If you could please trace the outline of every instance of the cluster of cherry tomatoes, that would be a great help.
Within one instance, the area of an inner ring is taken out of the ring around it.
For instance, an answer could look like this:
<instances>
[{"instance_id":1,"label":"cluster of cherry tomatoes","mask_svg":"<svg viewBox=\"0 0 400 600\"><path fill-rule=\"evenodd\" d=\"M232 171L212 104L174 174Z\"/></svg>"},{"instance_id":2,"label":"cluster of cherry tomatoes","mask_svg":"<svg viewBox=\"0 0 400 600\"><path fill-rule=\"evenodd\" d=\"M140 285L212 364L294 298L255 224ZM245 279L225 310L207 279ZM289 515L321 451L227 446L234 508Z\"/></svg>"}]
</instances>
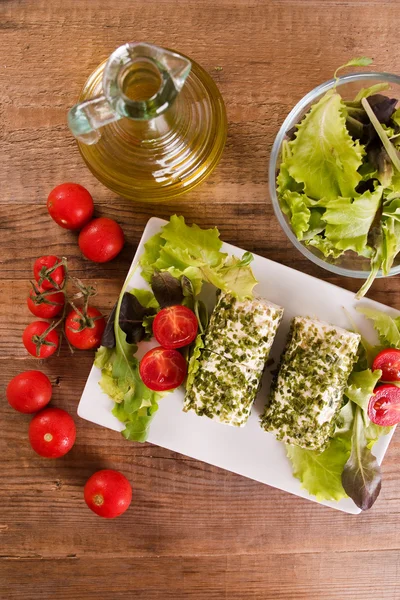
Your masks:
<instances>
[{"instance_id":1,"label":"cluster of cherry tomatoes","mask_svg":"<svg viewBox=\"0 0 400 600\"><path fill-rule=\"evenodd\" d=\"M121 226L112 219L104 217L92 219L94 211L94 203L91 194L81 185L74 183L64 183L54 188L50 193L47 200L47 208L50 215L55 222L65 229L76 231L81 230L79 235L78 242L81 251L86 258L94 262L101 263L107 262L115 258L123 248L124 242L124 235Z\"/></svg>"},{"instance_id":2,"label":"cluster of cherry tomatoes","mask_svg":"<svg viewBox=\"0 0 400 600\"><path fill-rule=\"evenodd\" d=\"M35 370L30 370L19 374L10 381L7 387L6 394L9 404L19 412L27 414L37 413L32 419L29 426L29 440L32 448L39 456L47 458L60 458L69 452L75 443L76 435L76 427L73 419L66 411L55 407L48 407L52 394L52 386L48 377L42 372ZM89 508L99 515L108 518L112 518L120 515L129 507L132 496L132 491L130 483L122 473L112 470L102 470L93 474L86 483L84 489L84 498Z\"/></svg>"},{"instance_id":3,"label":"cluster of cherry tomatoes","mask_svg":"<svg viewBox=\"0 0 400 600\"><path fill-rule=\"evenodd\" d=\"M381 426L394 426L400 422L400 350L393 348L387 348L378 353L373 362L372 367L373 371L378 370L382 371L381 381L386 383L379 384L375 389L374 393L370 400L368 408L368 415L372 422Z\"/></svg>"}]
</instances>

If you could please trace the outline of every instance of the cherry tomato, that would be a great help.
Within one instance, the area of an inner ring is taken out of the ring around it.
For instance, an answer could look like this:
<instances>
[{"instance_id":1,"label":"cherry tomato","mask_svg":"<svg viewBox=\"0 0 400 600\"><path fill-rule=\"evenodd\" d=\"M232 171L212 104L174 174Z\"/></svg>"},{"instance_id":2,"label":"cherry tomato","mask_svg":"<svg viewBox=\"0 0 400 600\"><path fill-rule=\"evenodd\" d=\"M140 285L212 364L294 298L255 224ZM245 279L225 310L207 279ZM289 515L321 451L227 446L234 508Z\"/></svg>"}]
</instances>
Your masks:
<instances>
[{"instance_id":1,"label":"cherry tomato","mask_svg":"<svg viewBox=\"0 0 400 600\"><path fill-rule=\"evenodd\" d=\"M73 418L65 411L58 408L46 408L34 416L29 426L29 440L34 451L42 457L51 458L57 458L62 456L69 452L73 446L76 438L76 428Z\"/></svg>"},{"instance_id":2,"label":"cherry tomato","mask_svg":"<svg viewBox=\"0 0 400 600\"><path fill-rule=\"evenodd\" d=\"M15 376L9 383L6 390L7 399L10 405L16 410L22 413L33 413L43 408L50 402L52 394L52 387L49 378L42 372L35 370L29 370Z\"/></svg>"},{"instance_id":3,"label":"cherry tomato","mask_svg":"<svg viewBox=\"0 0 400 600\"><path fill-rule=\"evenodd\" d=\"M132 497L132 488L127 478L121 473L114 470L107 469L98 471L91 476L86 483L84 489L84 498L87 505L90 509L98 515L107 518L114 518L124 513L130 505Z\"/></svg>"},{"instance_id":4,"label":"cherry tomato","mask_svg":"<svg viewBox=\"0 0 400 600\"><path fill-rule=\"evenodd\" d=\"M368 415L372 422L381 426L393 426L400 422L400 388L393 384L384 384L375 388L374 393L370 400L368 408Z\"/></svg>"},{"instance_id":5,"label":"cherry tomato","mask_svg":"<svg viewBox=\"0 0 400 600\"><path fill-rule=\"evenodd\" d=\"M36 290L40 293L36 293L34 289L31 289L29 296L27 298L27 304L30 311L34 316L45 319L49 319L58 315L63 309L65 301L65 297L63 292L54 290L45 290L42 286L38 286Z\"/></svg>"},{"instance_id":6,"label":"cherry tomato","mask_svg":"<svg viewBox=\"0 0 400 600\"><path fill-rule=\"evenodd\" d=\"M94 210L94 204L91 194L81 185L74 183L64 183L54 188L50 193L47 200L47 208L50 215L57 224L66 229L73 230L81 229L92 218Z\"/></svg>"},{"instance_id":7,"label":"cherry tomato","mask_svg":"<svg viewBox=\"0 0 400 600\"><path fill-rule=\"evenodd\" d=\"M187 370L186 362L183 356L175 349L167 349L160 346L151 350L144 355L140 363L139 368L140 375L143 381L148 388L154 391L165 391L177 388L182 384L186 376Z\"/></svg>"},{"instance_id":8,"label":"cherry tomato","mask_svg":"<svg viewBox=\"0 0 400 600\"><path fill-rule=\"evenodd\" d=\"M56 330L51 330L43 340L39 339L50 325L44 321L35 321L27 326L23 334L23 343L27 351L33 356L37 358L47 358L53 354L57 350L59 342L59 336ZM40 347L37 346L35 342L38 342Z\"/></svg>"},{"instance_id":9,"label":"cherry tomato","mask_svg":"<svg viewBox=\"0 0 400 600\"><path fill-rule=\"evenodd\" d=\"M84 227L80 233L78 241L80 249L85 257L95 262L100 263L108 262L116 257L122 249L124 244L124 235L121 227L112 219L102 217L93 220Z\"/></svg>"},{"instance_id":10,"label":"cherry tomato","mask_svg":"<svg viewBox=\"0 0 400 600\"><path fill-rule=\"evenodd\" d=\"M35 261L33 269L35 279L44 290L52 289L61 287L64 281L65 275L64 267L61 265L51 272L51 270L60 260L57 256L51 255L47 255L39 258Z\"/></svg>"},{"instance_id":11,"label":"cherry tomato","mask_svg":"<svg viewBox=\"0 0 400 600\"><path fill-rule=\"evenodd\" d=\"M388 348L381 351L375 358L372 366L372 370L376 370L378 369L382 370L382 375L381 379L384 381L400 381L400 350L391 348Z\"/></svg>"},{"instance_id":12,"label":"cherry tomato","mask_svg":"<svg viewBox=\"0 0 400 600\"><path fill-rule=\"evenodd\" d=\"M165 348L170 349L180 348L192 343L196 337L198 329L198 322L196 316L192 310L185 306L180 305L170 306L159 311L154 320L153 325L153 332L155 337L159 344Z\"/></svg>"},{"instance_id":13,"label":"cherry tomato","mask_svg":"<svg viewBox=\"0 0 400 600\"><path fill-rule=\"evenodd\" d=\"M102 336L106 325L106 321L100 312L95 307L88 307L86 317L73 310L68 315L65 322L65 333L68 340L74 347L82 350L86 350L96 348L100 345Z\"/></svg>"}]
</instances>

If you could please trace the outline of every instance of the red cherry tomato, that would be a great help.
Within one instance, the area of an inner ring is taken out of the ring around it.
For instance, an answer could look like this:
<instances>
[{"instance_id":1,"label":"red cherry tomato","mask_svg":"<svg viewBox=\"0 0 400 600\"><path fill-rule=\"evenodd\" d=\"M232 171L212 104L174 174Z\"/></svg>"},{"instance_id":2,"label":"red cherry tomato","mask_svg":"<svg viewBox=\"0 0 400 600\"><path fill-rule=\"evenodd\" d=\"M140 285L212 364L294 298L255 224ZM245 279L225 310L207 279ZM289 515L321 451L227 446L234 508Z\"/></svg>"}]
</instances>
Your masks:
<instances>
[{"instance_id":1,"label":"red cherry tomato","mask_svg":"<svg viewBox=\"0 0 400 600\"><path fill-rule=\"evenodd\" d=\"M52 271L52 268L61 261L57 256L51 255L47 255L39 258L35 261L33 269L35 279L45 290L59 288L62 286L65 276L64 267L61 265Z\"/></svg>"},{"instance_id":2,"label":"red cherry tomato","mask_svg":"<svg viewBox=\"0 0 400 600\"><path fill-rule=\"evenodd\" d=\"M22 413L33 413L43 408L50 402L52 394L52 387L49 378L42 372L35 370L29 370L15 376L9 383L6 390L7 399L10 405L16 410Z\"/></svg>"},{"instance_id":3,"label":"red cherry tomato","mask_svg":"<svg viewBox=\"0 0 400 600\"><path fill-rule=\"evenodd\" d=\"M162 347L169 349L173 349L180 348L192 343L196 337L198 329L198 321L194 312L185 306L180 305L170 306L159 311L153 322L153 332L156 339Z\"/></svg>"},{"instance_id":4,"label":"red cherry tomato","mask_svg":"<svg viewBox=\"0 0 400 600\"><path fill-rule=\"evenodd\" d=\"M381 426L393 426L400 422L400 388L392 384L385 384L375 388L374 393L370 400L368 408L368 415L372 422Z\"/></svg>"},{"instance_id":5,"label":"red cherry tomato","mask_svg":"<svg viewBox=\"0 0 400 600\"><path fill-rule=\"evenodd\" d=\"M88 191L81 185L74 183L64 183L54 188L50 193L47 200L47 206L49 214L56 223L65 229L74 230L81 229L92 217L94 210L94 205L92 197Z\"/></svg>"},{"instance_id":6,"label":"red cherry tomato","mask_svg":"<svg viewBox=\"0 0 400 600\"><path fill-rule=\"evenodd\" d=\"M34 289L31 289L29 296L27 298L27 304L30 311L34 316L45 319L50 319L58 315L63 309L65 301L65 297L63 292L54 290L45 290L42 286L38 286L37 289L39 293L36 293Z\"/></svg>"},{"instance_id":7,"label":"red cherry tomato","mask_svg":"<svg viewBox=\"0 0 400 600\"><path fill-rule=\"evenodd\" d=\"M372 369L375 370L379 369L382 370L382 375L381 379L384 381L400 381L400 350L391 348L389 348L381 351L375 358L373 362Z\"/></svg>"},{"instance_id":8,"label":"red cherry tomato","mask_svg":"<svg viewBox=\"0 0 400 600\"><path fill-rule=\"evenodd\" d=\"M167 349L160 346L151 350L144 355L140 363L139 368L140 375L143 381L148 388L154 391L165 391L177 388L182 384L186 376L187 370L187 365L183 356L176 349Z\"/></svg>"},{"instance_id":9,"label":"red cherry tomato","mask_svg":"<svg viewBox=\"0 0 400 600\"><path fill-rule=\"evenodd\" d=\"M53 354L57 350L59 342L59 336L55 329L48 333L46 337L42 340L39 339L50 325L44 321L35 321L27 326L23 334L23 343L27 351L33 356L37 358L47 358ZM39 348L35 342L39 342L40 346Z\"/></svg>"},{"instance_id":10,"label":"red cherry tomato","mask_svg":"<svg viewBox=\"0 0 400 600\"><path fill-rule=\"evenodd\" d=\"M105 319L99 311L93 307L88 307L86 318L74 310L69 313L65 322L65 333L68 340L74 347L82 350L86 350L96 348L100 345L102 336L106 325Z\"/></svg>"},{"instance_id":11,"label":"red cherry tomato","mask_svg":"<svg viewBox=\"0 0 400 600\"><path fill-rule=\"evenodd\" d=\"M95 262L100 263L108 262L116 257L122 249L124 242L124 235L122 230L118 223L108 218L103 217L94 219L83 228L79 235L79 247L85 257Z\"/></svg>"},{"instance_id":12,"label":"red cherry tomato","mask_svg":"<svg viewBox=\"0 0 400 600\"><path fill-rule=\"evenodd\" d=\"M115 518L125 512L131 503L132 495L132 488L127 478L121 473L114 470L107 469L98 471L91 476L86 483L84 489L84 498L87 505L90 509L98 515L107 518Z\"/></svg>"},{"instance_id":13,"label":"red cherry tomato","mask_svg":"<svg viewBox=\"0 0 400 600\"><path fill-rule=\"evenodd\" d=\"M58 408L46 408L34 416L29 426L29 440L34 451L42 457L51 458L57 458L62 456L69 452L74 444L76 437L76 428L73 418L65 411Z\"/></svg>"}]
</instances>

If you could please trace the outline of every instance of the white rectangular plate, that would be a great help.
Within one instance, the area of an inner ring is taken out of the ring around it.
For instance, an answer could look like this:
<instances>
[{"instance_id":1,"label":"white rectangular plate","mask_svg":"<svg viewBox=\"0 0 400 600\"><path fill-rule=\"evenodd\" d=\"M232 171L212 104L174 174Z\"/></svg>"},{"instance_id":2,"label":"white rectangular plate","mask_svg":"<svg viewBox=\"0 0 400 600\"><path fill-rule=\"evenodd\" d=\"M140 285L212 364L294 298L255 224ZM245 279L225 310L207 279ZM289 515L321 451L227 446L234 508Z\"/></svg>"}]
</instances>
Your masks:
<instances>
[{"instance_id":1,"label":"white rectangular plate","mask_svg":"<svg viewBox=\"0 0 400 600\"><path fill-rule=\"evenodd\" d=\"M262 386L246 426L242 428L231 427L197 415L192 411L183 413L184 388L179 388L161 400L159 409L151 425L149 442L250 478L313 501L318 501L301 487L301 483L293 477L290 463L286 457L284 445L271 434L262 430L259 421L269 390L272 370L276 367L284 347L291 319L297 315L315 317L334 325L349 329L351 325L344 309L348 312L362 334L373 343L378 342L372 326L355 308L357 304L376 308L395 317L400 315L399 311L368 299L358 303L353 293L255 254L252 268L259 283L256 288L257 294L272 302L284 307L284 316L270 355L275 363L264 374ZM88 379L78 409L78 415L86 420L120 432L125 427L112 414L113 402L99 388L100 371L93 366ZM144 243L167 222L153 217L147 224L130 270L134 268L144 250ZM361 512L351 499L345 499L338 502L321 502L321 504L353 514ZM381 463L393 433L379 439L374 449L377 459ZM147 287L138 268L130 281L129 289ZM221 250L240 257L245 251L225 243ZM149 343L142 343L139 356L149 348ZM209 293L207 300L212 305L215 295Z\"/></svg>"}]
</instances>

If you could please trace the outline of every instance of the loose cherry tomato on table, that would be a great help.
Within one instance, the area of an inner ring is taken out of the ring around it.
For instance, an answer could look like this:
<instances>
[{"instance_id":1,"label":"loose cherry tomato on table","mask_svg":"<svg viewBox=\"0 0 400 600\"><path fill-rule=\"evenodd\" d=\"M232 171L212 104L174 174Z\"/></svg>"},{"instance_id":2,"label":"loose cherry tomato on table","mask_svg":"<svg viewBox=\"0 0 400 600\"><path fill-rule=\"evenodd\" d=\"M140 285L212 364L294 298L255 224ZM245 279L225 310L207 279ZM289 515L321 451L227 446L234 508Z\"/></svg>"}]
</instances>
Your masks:
<instances>
[{"instance_id":1,"label":"loose cherry tomato on table","mask_svg":"<svg viewBox=\"0 0 400 600\"><path fill-rule=\"evenodd\" d=\"M372 369L375 370L379 369L382 370L382 375L381 379L384 381L400 381L400 350L392 348L387 348L378 353L373 362Z\"/></svg>"},{"instance_id":2,"label":"loose cherry tomato on table","mask_svg":"<svg viewBox=\"0 0 400 600\"><path fill-rule=\"evenodd\" d=\"M35 370L29 370L15 376L9 383L6 390L7 399L10 405L16 410L22 413L33 413L43 408L50 402L52 394L52 387L49 378L42 372Z\"/></svg>"},{"instance_id":3,"label":"loose cherry tomato on table","mask_svg":"<svg viewBox=\"0 0 400 600\"><path fill-rule=\"evenodd\" d=\"M65 302L65 297L63 292L55 290L45 290L42 286L38 286L34 289L31 289L29 296L27 298L27 304L30 311L34 316L45 319L49 319L58 315L63 309Z\"/></svg>"},{"instance_id":4,"label":"loose cherry tomato on table","mask_svg":"<svg viewBox=\"0 0 400 600\"><path fill-rule=\"evenodd\" d=\"M23 334L23 343L27 351L33 356L37 358L47 358L53 354L57 350L59 343L59 337L55 329L51 331L44 337L42 337L49 325L46 321L35 321L27 326Z\"/></svg>"},{"instance_id":5,"label":"loose cherry tomato on table","mask_svg":"<svg viewBox=\"0 0 400 600\"><path fill-rule=\"evenodd\" d=\"M146 353L140 362L139 369L140 375L143 381L148 388L154 391L165 391L177 388L182 384L186 376L187 370L187 365L183 356L176 349L167 349L160 346L153 349Z\"/></svg>"},{"instance_id":6,"label":"loose cherry tomato on table","mask_svg":"<svg viewBox=\"0 0 400 600\"><path fill-rule=\"evenodd\" d=\"M107 518L115 518L125 512L131 503L132 495L132 488L127 478L121 473L114 470L107 469L98 471L91 476L86 483L84 489L84 499L89 508L98 515Z\"/></svg>"},{"instance_id":7,"label":"loose cherry tomato on table","mask_svg":"<svg viewBox=\"0 0 400 600\"><path fill-rule=\"evenodd\" d=\"M34 416L29 426L29 440L34 451L42 457L51 458L57 458L62 456L69 452L73 446L76 438L76 428L73 418L65 411L58 408L46 408Z\"/></svg>"},{"instance_id":8,"label":"loose cherry tomato on table","mask_svg":"<svg viewBox=\"0 0 400 600\"><path fill-rule=\"evenodd\" d=\"M180 305L170 306L159 311L154 320L153 325L153 332L156 339L162 347L169 349L174 349L183 347L193 342L196 337L198 329L198 321L194 312L185 306Z\"/></svg>"},{"instance_id":9,"label":"loose cherry tomato on table","mask_svg":"<svg viewBox=\"0 0 400 600\"><path fill-rule=\"evenodd\" d=\"M49 214L57 224L66 229L73 230L81 229L92 217L94 210L94 205L92 197L88 191L81 185L74 183L64 183L54 188L50 193L47 200L47 206Z\"/></svg>"},{"instance_id":10,"label":"loose cherry tomato on table","mask_svg":"<svg viewBox=\"0 0 400 600\"><path fill-rule=\"evenodd\" d=\"M113 220L104 217L94 219L84 227L80 233L78 242L80 249L85 257L95 262L100 263L108 262L116 257L122 249L124 242L124 235L121 226Z\"/></svg>"},{"instance_id":11,"label":"loose cherry tomato on table","mask_svg":"<svg viewBox=\"0 0 400 600\"><path fill-rule=\"evenodd\" d=\"M64 281L65 275L65 271L63 265L60 265L54 269L55 265L61 262L61 259L53 255L47 255L39 258L35 261L33 269L35 279L44 290L57 289L61 287Z\"/></svg>"},{"instance_id":12,"label":"loose cherry tomato on table","mask_svg":"<svg viewBox=\"0 0 400 600\"><path fill-rule=\"evenodd\" d=\"M69 313L65 321L65 333L67 338L71 345L78 349L85 350L96 348L100 345L102 336L106 325L105 319L97 309L93 307L88 307L85 315L74 310Z\"/></svg>"}]
</instances>

